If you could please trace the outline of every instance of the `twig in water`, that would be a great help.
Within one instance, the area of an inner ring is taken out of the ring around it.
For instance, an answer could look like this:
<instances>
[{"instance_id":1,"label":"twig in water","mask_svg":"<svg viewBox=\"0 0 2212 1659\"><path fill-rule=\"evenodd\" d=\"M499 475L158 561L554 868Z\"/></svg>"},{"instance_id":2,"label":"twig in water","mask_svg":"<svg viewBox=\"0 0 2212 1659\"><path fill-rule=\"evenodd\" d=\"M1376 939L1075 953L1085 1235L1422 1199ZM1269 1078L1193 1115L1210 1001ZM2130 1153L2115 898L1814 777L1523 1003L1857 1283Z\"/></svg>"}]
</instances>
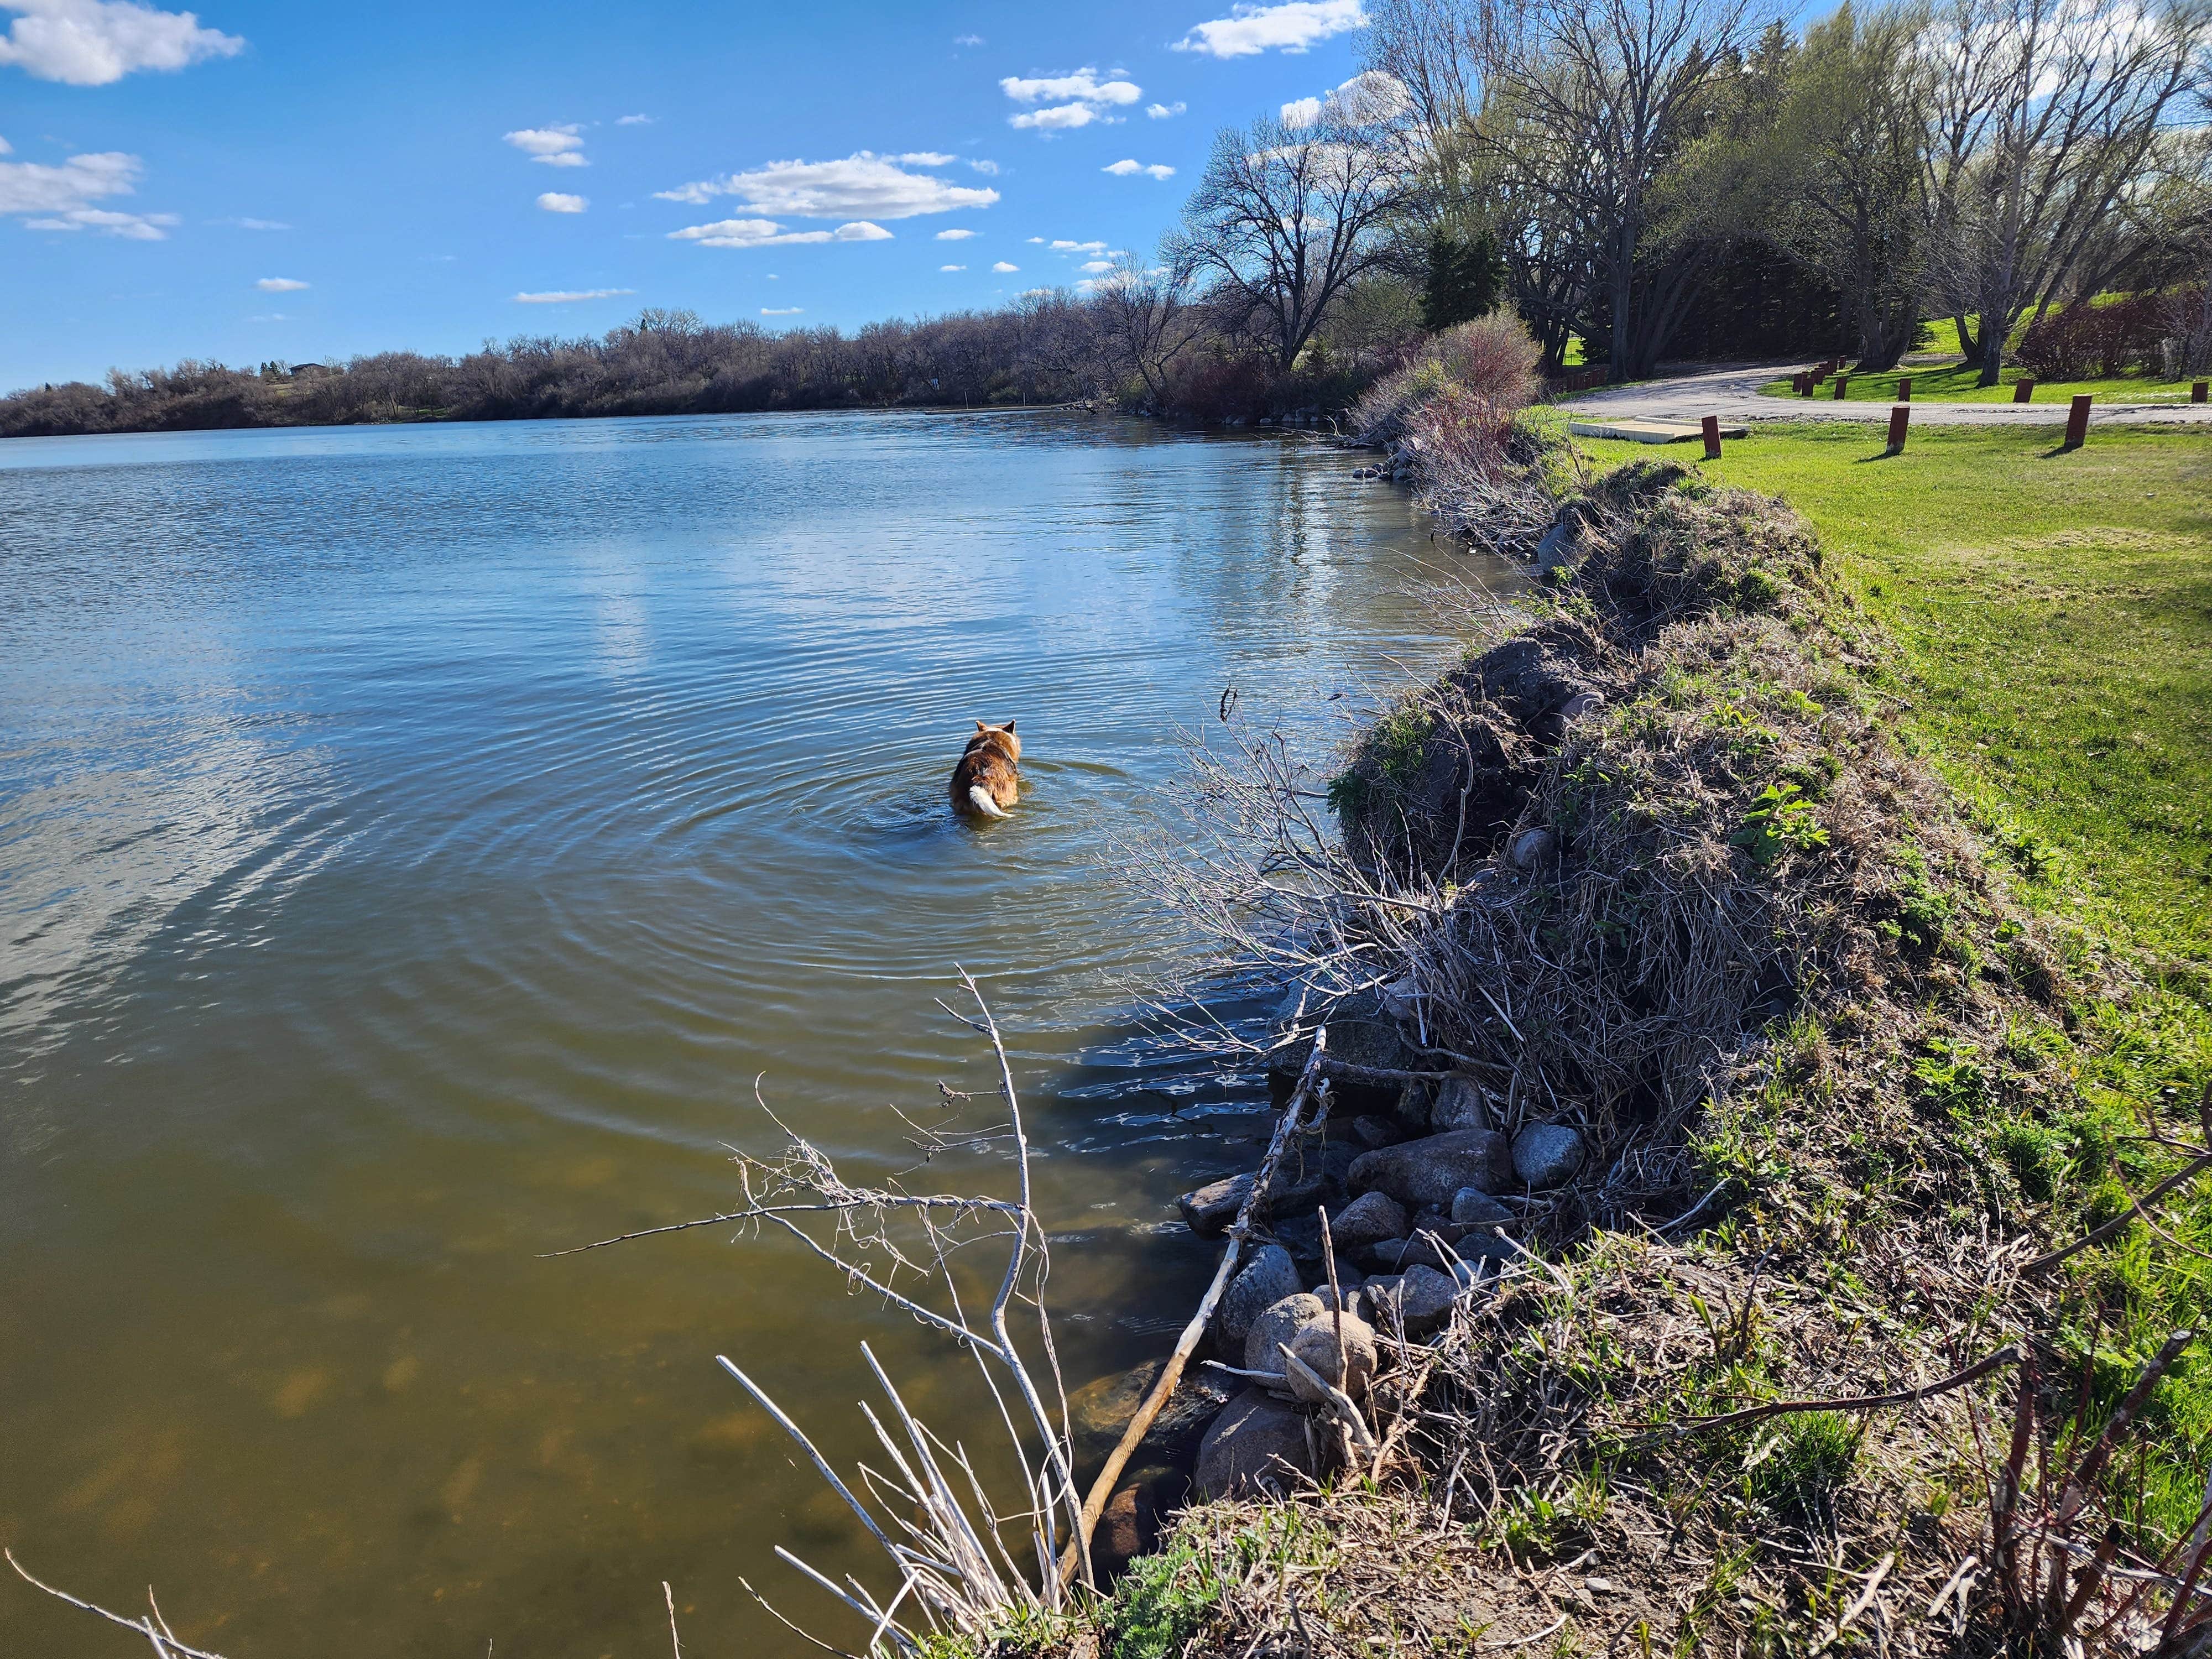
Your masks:
<instances>
[{"instance_id":1,"label":"twig in water","mask_svg":"<svg viewBox=\"0 0 2212 1659\"><path fill-rule=\"evenodd\" d=\"M1075 1534L1060 1561L1060 1582L1068 1583L1079 1570L1087 1570L1090 1540L1120 1476L1137 1447L1170 1396L1231 1278L1258 1206L1262 1202L1284 1152L1300 1126L1306 1106L1321 1094L1319 1078L1327 1036L1325 1027L1315 1032L1314 1045L1291 1097L1278 1124L1259 1170L1231 1227L1217 1273L1154 1385L1108 1459L1084 1502Z\"/></svg>"}]
</instances>

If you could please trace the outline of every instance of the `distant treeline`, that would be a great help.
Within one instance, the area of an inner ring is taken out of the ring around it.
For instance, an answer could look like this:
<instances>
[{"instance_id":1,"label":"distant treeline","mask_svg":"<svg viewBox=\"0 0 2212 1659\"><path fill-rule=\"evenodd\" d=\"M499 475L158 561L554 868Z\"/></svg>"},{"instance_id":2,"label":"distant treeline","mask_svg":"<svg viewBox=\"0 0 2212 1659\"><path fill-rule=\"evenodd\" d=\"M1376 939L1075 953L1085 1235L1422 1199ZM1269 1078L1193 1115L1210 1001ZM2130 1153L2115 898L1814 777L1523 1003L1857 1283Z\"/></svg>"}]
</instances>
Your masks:
<instances>
[{"instance_id":1,"label":"distant treeline","mask_svg":"<svg viewBox=\"0 0 2212 1659\"><path fill-rule=\"evenodd\" d=\"M1867 369L1892 367L1942 316L1990 386L2025 328L2045 373L2087 361L2201 374L2212 355L2212 0L1951 0L1838 9L1798 33L1778 23L1753 33L1739 0L1373 0L1365 70L1332 94L1218 134L1203 177L1155 258L1129 256L1075 293L1034 293L998 310L785 333L653 309L599 338L522 337L457 358L386 352L331 365L238 369L199 362L0 398L0 436L423 420L708 413L855 406L1038 404L1091 398L1207 420L1346 410L1378 377L1413 363L1434 336L1504 306L1533 331L1547 374L1582 356L1620 380L1646 376L1662 358L1852 356ZM2123 312L2092 303L2108 291L2142 295Z\"/></svg>"}]
</instances>

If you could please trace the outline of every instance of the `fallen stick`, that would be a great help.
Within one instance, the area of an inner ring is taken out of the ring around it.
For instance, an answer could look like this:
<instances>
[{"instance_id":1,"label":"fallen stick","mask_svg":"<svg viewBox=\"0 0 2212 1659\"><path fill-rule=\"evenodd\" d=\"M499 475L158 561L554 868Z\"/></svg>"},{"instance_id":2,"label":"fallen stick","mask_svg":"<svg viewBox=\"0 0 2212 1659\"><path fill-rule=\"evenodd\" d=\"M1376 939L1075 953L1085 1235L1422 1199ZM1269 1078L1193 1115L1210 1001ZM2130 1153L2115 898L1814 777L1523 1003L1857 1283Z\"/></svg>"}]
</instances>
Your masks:
<instances>
[{"instance_id":1,"label":"fallen stick","mask_svg":"<svg viewBox=\"0 0 2212 1659\"><path fill-rule=\"evenodd\" d=\"M1300 1378L1322 1393L1334 1413L1350 1431L1357 1445L1363 1450L1375 1450L1376 1443L1350 1397L1291 1352L1287 1344L1276 1345L1288 1368L1288 1374Z\"/></svg>"},{"instance_id":2,"label":"fallen stick","mask_svg":"<svg viewBox=\"0 0 2212 1659\"><path fill-rule=\"evenodd\" d=\"M1886 1395L1831 1399L1806 1399L1774 1401L1718 1416L1695 1419L1677 1425L1654 1424L1643 1425L1648 1431L1674 1426L1680 1432L1700 1431L1747 1423L1784 1413L1810 1411L1863 1411L1916 1403L1962 1386L2005 1365L2017 1362L2021 1355L2016 1345L2008 1343L1978 1362L1939 1380L1911 1389Z\"/></svg>"},{"instance_id":3,"label":"fallen stick","mask_svg":"<svg viewBox=\"0 0 2212 1659\"><path fill-rule=\"evenodd\" d=\"M1869 1576L1863 1590L1844 1612L1828 1635L1812 1650L1807 1659L1814 1659L1833 1644L1855 1621L1874 1601L1881 1583L1895 1562L1894 1553L1886 1555Z\"/></svg>"},{"instance_id":4,"label":"fallen stick","mask_svg":"<svg viewBox=\"0 0 2212 1659\"><path fill-rule=\"evenodd\" d=\"M1233 1274L1255 1214L1284 1153L1300 1127L1304 1112L1317 1092L1326 1038L1325 1028L1316 1032L1313 1048L1277 1127L1254 1182L1228 1232L1227 1242L1215 1275L1191 1321L1187 1324L1160 1375L1101 1470L1082 1506L1076 1536L1063 1553L1059 1566L1061 1583L1070 1583L1088 1555L1091 1536L1112 1495L1115 1481L1171 1395Z\"/></svg>"}]
</instances>

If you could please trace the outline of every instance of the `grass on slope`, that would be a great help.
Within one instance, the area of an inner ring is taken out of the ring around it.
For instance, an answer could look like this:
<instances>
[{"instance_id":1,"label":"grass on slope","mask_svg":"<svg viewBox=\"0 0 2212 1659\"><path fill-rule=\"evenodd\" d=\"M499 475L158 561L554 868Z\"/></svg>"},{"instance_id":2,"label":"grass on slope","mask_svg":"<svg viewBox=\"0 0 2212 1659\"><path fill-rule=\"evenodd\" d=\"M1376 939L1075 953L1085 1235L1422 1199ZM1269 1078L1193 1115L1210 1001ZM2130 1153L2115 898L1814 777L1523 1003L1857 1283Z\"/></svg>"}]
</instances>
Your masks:
<instances>
[{"instance_id":1,"label":"grass on slope","mask_svg":"<svg viewBox=\"0 0 2212 1659\"><path fill-rule=\"evenodd\" d=\"M1863 426L1760 427L1703 470L1715 479L1781 495L1810 520L1869 610L1904 641L1915 684L1904 728L1955 783L2008 817L2045 901L2081 905L2158 957L2189 964L2212 983L2212 429L2098 428L2081 451L2057 454L2055 430L1937 427L1914 433L1903 455L1884 459L1879 434ZM1587 441L1585 452L1607 462L1653 453L1635 445Z\"/></svg>"},{"instance_id":2,"label":"grass on slope","mask_svg":"<svg viewBox=\"0 0 2212 1659\"><path fill-rule=\"evenodd\" d=\"M2015 365L2003 368L1998 387L1979 386L1978 368L1963 364L1904 366L1892 372L1850 375L1845 389L1846 401L1895 402L1899 377L1912 379L1912 402L2010 403L2014 384L2034 377ZM2113 379L2091 379L2063 383L2038 381L2033 400L2063 408L2073 395L2092 394L2103 402L2158 403L2186 402L2191 384L2133 376ZM1806 404L1808 418L1818 419L1818 404L1833 399L1835 380L1824 381L1810 400L1799 398L1785 376L1761 386L1763 395L1797 399Z\"/></svg>"}]
</instances>

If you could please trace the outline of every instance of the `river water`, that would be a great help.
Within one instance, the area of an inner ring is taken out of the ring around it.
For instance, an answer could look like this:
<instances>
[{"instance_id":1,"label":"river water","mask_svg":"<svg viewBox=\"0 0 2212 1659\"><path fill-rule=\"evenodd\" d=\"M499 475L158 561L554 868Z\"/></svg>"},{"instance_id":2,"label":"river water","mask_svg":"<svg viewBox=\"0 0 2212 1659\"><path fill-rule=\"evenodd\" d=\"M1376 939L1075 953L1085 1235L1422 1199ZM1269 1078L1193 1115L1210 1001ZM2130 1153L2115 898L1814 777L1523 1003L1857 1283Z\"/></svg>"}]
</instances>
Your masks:
<instances>
[{"instance_id":1,"label":"river water","mask_svg":"<svg viewBox=\"0 0 2212 1659\"><path fill-rule=\"evenodd\" d=\"M945 1431L984 1437L963 1367L935 1337L858 1297L792 1245L710 1228L550 1261L550 1250L724 1208L736 1198L727 1146L775 1147L754 1094L863 1176L905 1166L898 1117L992 1080L975 1039L933 1007L959 963L981 978L1007 1032L1037 1142L1039 1205L1056 1238L1052 1297L1070 1386L1164 1350L1212 1263L1173 1220L1175 1192L1255 1159L1261 1090L1144 1035L1123 985L1175 953L1175 933L1103 871L1146 825L1174 825L1189 732L1216 731L1223 694L1322 753L1354 712L1446 651L1423 587L1438 575L1506 579L1441 550L1401 491L1353 481L1348 456L1279 437L1206 437L1091 416L849 414L15 441L0 453L0 1538L40 1575L132 1613L150 1581L181 1638L239 1659L643 1656L666 1652L665 1580L699 1653L799 1652L744 1595L740 1574L836 1638L854 1628L770 1553L787 1542L833 1571L872 1570L848 1519L711 1358L738 1358L843 1462L860 1450L863 1338ZM978 830L951 819L944 782L975 718L1019 720L1026 793L1012 822ZM0 1582L0 1652L58 1659L131 1651L128 1638Z\"/></svg>"}]
</instances>

